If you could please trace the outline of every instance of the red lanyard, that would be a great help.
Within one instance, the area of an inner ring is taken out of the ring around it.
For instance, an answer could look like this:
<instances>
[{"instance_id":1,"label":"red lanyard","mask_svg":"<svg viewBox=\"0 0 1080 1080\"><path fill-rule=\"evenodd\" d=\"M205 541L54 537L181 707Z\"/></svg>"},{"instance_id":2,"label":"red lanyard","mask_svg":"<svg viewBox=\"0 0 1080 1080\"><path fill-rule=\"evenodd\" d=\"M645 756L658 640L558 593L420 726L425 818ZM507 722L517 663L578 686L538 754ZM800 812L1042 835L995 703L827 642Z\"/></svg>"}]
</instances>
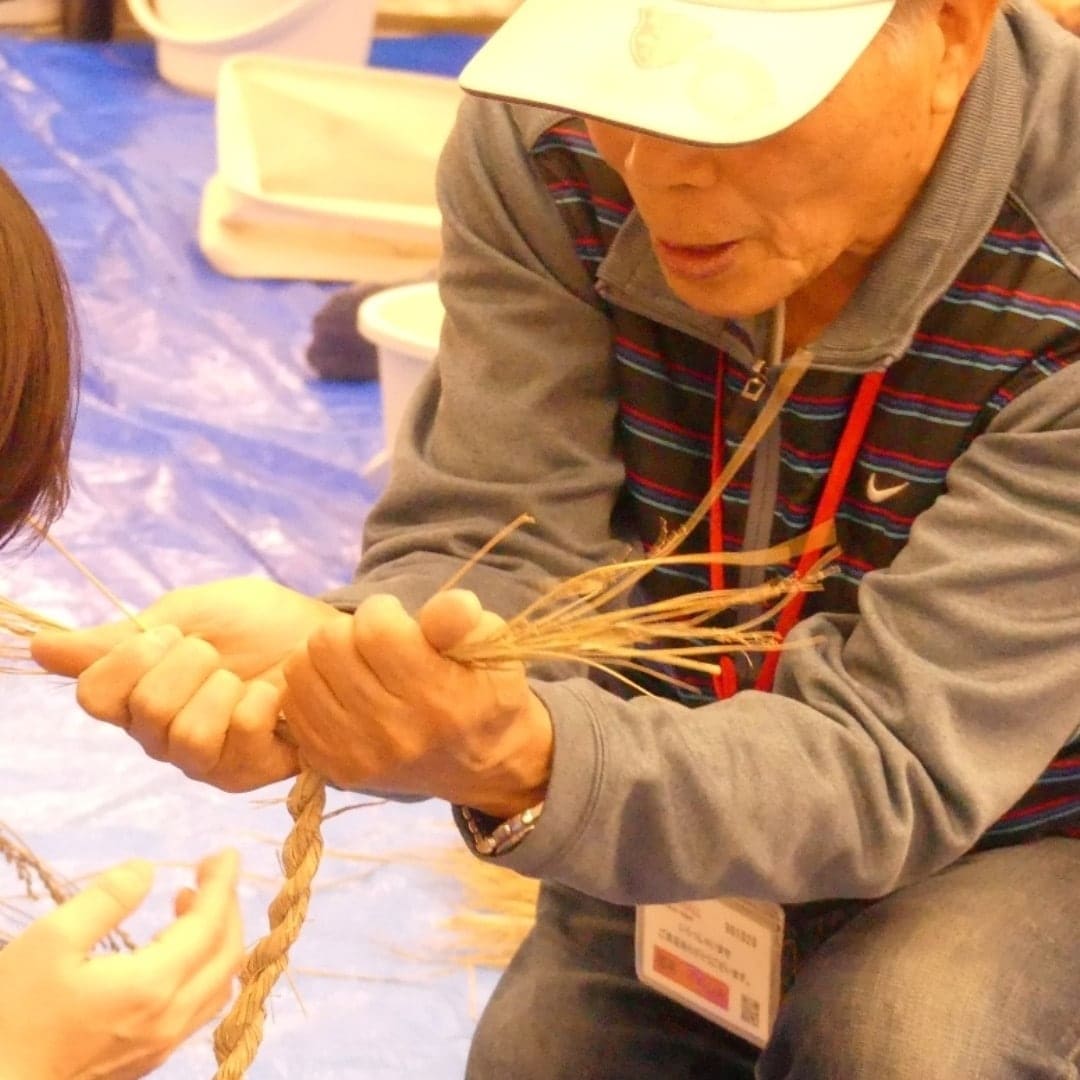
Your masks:
<instances>
[{"instance_id":1,"label":"red lanyard","mask_svg":"<svg viewBox=\"0 0 1080 1080\"><path fill-rule=\"evenodd\" d=\"M815 527L834 518L848 481L884 377L884 372L872 372L862 378L832 462L812 523ZM724 451L723 428L723 392L725 361L722 353L718 360L715 389L711 463L711 475L714 482L723 468ZM738 688L736 669L730 656L725 655L720 658L721 673L713 677L713 689L718 698L729 698ZM782 640L799 619L806 597L806 593L798 593L782 610L776 626L777 635ZM710 511L710 551L723 551L723 495L714 501ZM761 669L754 685L757 690L771 691L780 653L773 651L765 654ZM804 575L821 554L821 549L804 550L795 571L796 575ZM724 566L715 564L710 567L710 585L713 590L725 588Z\"/></svg>"}]
</instances>

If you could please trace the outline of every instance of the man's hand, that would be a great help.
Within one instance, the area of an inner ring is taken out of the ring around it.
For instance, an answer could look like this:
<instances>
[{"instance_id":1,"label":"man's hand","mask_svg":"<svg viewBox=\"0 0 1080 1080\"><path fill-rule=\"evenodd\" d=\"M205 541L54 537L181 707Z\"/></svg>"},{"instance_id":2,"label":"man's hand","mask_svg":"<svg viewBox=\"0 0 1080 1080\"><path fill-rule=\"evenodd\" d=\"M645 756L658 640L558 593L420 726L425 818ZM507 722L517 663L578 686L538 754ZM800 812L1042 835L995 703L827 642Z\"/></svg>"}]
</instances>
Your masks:
<instances>
[{"instance_id":1,"label":"man's hand","mask_svg":"<svg viewBox=\"0 0 1080 1080\"><path fill-rule=\"evenodd\" d=\"M2 1075L9 1080L83 1080L90 1077L131 1080L159 1066L181 1042L211 1020L230 1000L235 975L243 958L243 935L236 893L237 859L232 851L204 861L197 870L197 890L183 890L175 900L177 919L146 946L130 954L90 956L91 949L142 903L150 888L154 871L145 861L133 861L101 874L87 889L36 922L0 952L0 1044L3 1060Z\"/></svg>"},{"instance_id":2,"label":"man's hand","mask_svg":"<svg viewBox=\"0 0 1080 1080\"><path fill-rule=\"evenodd\" d=\"M370 596L351 617L340 613L321 625L283 666L287 690L282 708L304 758L340 787L435 796L506 818L543 799L550 771L553 730L545 707L529 688L522 664L510 664L486 669L466 667L441 655L460 641L487 638L503 625L496 615L483 611L474 594L456 589L433 597L414 621L394 597Z\"/></svg>"},{"instance_id":3,"label":"man's hand","mask_svg":"<svg viewBox=\"0 0 1080 1080\"><path fill-rule=\"evenodd\" d=\"M168 593L138 616L141 629L129 620L80 631L42 631L30 643L34 660L48 671L78 678L77 699L91 716L124 728L152 758L173 763L187 775L229 791L247 791L295 774L299 766L295 747L281 737L279 726L284 658L322 624L339 616L333 607L266 580L243 577Z\"/></svg>"}]
</instances>

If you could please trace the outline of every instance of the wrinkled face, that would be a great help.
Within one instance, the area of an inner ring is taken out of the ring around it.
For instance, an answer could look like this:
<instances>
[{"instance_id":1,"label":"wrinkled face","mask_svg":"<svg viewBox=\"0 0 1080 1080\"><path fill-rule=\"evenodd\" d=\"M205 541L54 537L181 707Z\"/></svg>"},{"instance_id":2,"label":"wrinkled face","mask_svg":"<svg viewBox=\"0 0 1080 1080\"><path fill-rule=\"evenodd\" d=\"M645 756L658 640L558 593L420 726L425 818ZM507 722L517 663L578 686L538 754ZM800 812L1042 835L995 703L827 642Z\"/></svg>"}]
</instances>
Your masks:
<instances>
[{"instance_id":1,"label":"wrinkled face","mask_svg":"<svg viewBox=\"0 0 1080 1080\"><path fill-rule=\"evenodd\" d=\"M588 129L600 154L623 177L651 234L653 245L670 287L689 305L708 314L736 317L760 313L817 282L860 274L900 223L932 165L951 119L935 103L935 87L943 40L932 17L927 17L894 40L879 35L832 94L809 114L789 128L758 142L719 148L701 148L638 133L599 121L588 121Z\"/></svg>"}]
</instances>

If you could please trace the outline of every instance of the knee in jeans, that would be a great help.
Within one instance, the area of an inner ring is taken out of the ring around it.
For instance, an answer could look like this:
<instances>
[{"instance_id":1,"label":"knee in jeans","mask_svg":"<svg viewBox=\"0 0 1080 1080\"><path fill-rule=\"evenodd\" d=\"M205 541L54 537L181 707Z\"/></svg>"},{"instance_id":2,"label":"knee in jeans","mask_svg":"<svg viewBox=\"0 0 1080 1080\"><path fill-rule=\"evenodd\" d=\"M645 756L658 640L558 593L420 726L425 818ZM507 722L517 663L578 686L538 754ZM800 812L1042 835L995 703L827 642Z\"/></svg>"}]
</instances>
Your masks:
<instances>
[{"instance_id":1,"label":"knee in jeans","mask_svg":"<svg viewBox=\"0 0 1080 1080\"><path fill-rule=\"evenodd\" d=\"M1000 1080L1016 1076L1016 1053L1027 1038L1021 1026L1013 1026L997 990L1003 974L1000 970L946 970L944 964L912 952L882 959L859 971L830 970L829 964L798 981L783 1005L773 1040L762 1059L759 1075L765 1080L863 1080L931 1080L964 1076Z\"/></svg>"},{"instance_id":2,"label":"knee in jeans","mask_svg":"<svg viewBox=\"0 0 1080 1080\"><path fill-rule=\"evenodd\" d=\"M500 985L483 1013L472 1041L465 1080L572 1080L588 1077L589 1069L583 1067L581 1055L588 1055L590 1049L572 1015L563 1010L557 993L544 994L542 981L535 986L519 981Z\"/></svg>"}]
</instances>

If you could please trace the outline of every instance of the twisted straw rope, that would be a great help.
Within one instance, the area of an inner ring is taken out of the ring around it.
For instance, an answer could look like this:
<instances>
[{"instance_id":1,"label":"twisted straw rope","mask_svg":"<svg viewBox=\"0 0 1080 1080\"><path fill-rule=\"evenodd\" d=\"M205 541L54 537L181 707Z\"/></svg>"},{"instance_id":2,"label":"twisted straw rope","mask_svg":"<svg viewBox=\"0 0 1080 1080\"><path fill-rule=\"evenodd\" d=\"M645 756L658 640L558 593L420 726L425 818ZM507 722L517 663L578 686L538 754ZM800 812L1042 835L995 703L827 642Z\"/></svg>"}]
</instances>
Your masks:
<instances>
[{"instance_id":1,"label":"twisted straw rope","mask_svg":"<svg viewBox=\"0 0 1080 1080\"><path fill-rule=\"evenodd\" d=\"M275 983L287 966L289 951L300 935L309 906L312 882L320 864L323 847L321 827L327 788L322 777L311 769L303 769L296 779L286 802L294 824L283 845L282 856L285 883L268 908L269 932L250 950L240 975L241 989L231 1009L215 1030L213 1040L218 1067L213 1080L241 1080L256 1057L263 1035L267 999Z\"/></svg>"}]
</instances>

